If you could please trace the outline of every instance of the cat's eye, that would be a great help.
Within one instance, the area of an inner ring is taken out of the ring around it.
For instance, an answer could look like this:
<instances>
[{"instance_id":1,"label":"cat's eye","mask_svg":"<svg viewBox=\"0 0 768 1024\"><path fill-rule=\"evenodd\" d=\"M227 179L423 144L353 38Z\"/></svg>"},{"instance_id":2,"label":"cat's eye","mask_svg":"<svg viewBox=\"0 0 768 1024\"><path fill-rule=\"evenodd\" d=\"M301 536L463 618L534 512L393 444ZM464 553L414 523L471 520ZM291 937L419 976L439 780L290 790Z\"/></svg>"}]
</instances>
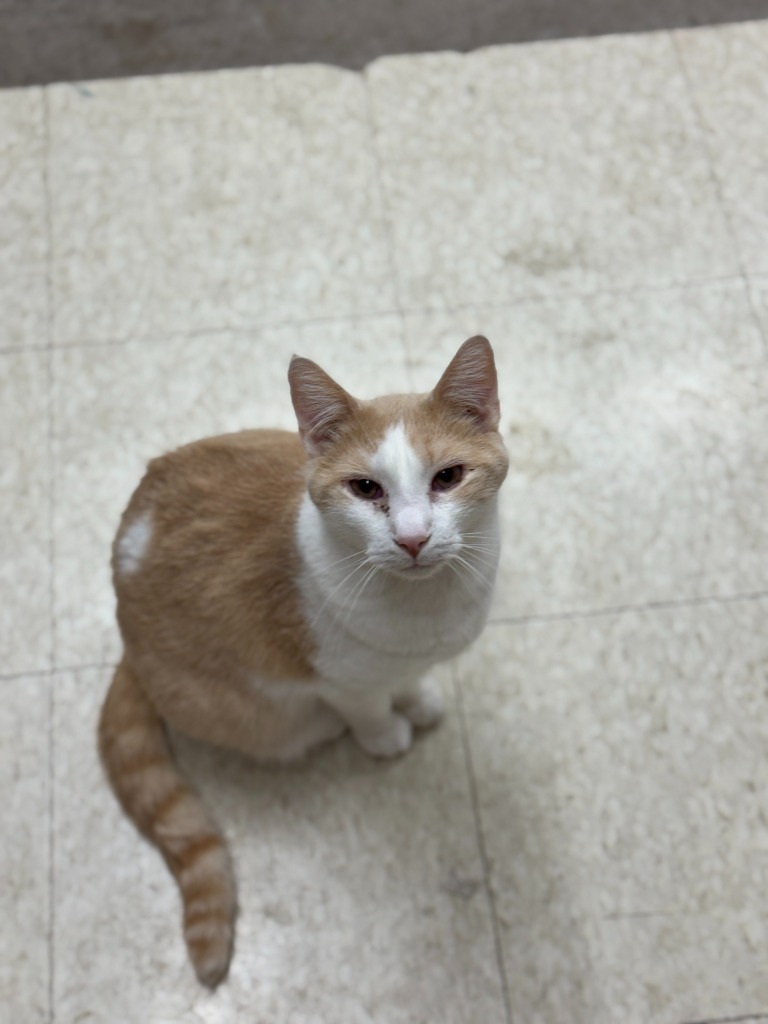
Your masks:
<instances>
[{"instance_id":1,"label":"cat's eye","mask_svg":"<svg viewBox=\"0 0 768 1024\"><path fill-rule=\"evenodd\" d=\"M383 496L383 488L375 481L368 479L354 479L347 482L353 494L362 499L371 501L377 500Z\"/></svg>"},{"instance_id":2,"label":"cat's eye","mask_svg":"<svg viewBox=\"0 0 768 1024\"><path fill-rule=\"evenodd\" d=\"M463 477L464 469L463 465L455 465L446 468L437 473L432 480L432 491L445 491L450 489L459 483Z\"/></svg>"}]
</instances>

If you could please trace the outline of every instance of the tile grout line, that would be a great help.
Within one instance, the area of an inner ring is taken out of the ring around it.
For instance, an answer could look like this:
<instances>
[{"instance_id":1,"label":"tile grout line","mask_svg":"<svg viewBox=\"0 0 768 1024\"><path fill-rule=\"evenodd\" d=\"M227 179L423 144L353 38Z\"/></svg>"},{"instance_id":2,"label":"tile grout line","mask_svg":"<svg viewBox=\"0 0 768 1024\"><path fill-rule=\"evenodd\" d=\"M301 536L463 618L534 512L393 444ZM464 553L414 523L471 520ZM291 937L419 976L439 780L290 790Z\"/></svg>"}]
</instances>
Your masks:
<instances>
[{"instance_id":1,"label":"tile grout line","mask_svg":"<svg viewBox=\"0 0 768 1024\"><path fill-rule=\"evenodd\" d=\"M49 609L51 625L50 657L52 668L56 665L55 594L55 584L53 576L55 551L54 532L54 509L55 505L54 482L54 429L53 362L54 336L53 257L53 237L51 207L51 195L49 171L50 141L50 114L48 88L43 90L44 150L43 175L47 250L46 261L46 337L45 350L47 354L46 374L47 400L47 457L49 481L48 508L49 552L50 573L49 580Z\"/></svg>"},{"instance_id":2,"label":"tile grout line","mask_svg":"<svg viewBox=\"0 0 768 1024\"><path fill-rule=\"evenodd\" d=\"M768 1021L768 1015L761 1013L722 1018L709 1018L696 1021L687 1021L681 1023L683 1024L758 1024L762 1021Z\"/></svg>"},{"instance_id":3,"label":"tile grout line","mask_svg":"<svg viewBox=\"0 0 768 1024\"><path fill-rule=\"evenodd\" d=\"M552 292L535 294L527 293L518 297L512 296L508 302L501 302L480 300L444 306L403 307L403 311L408 314L418 314L436 315L480 308L499 310L515 309L520 306L541 304L554 301L599 299L605 297L616 297L640 295L660 295L683 290L701 289L713 285L743 282L742 273L695 277L671 282L594 288L590 290L570 289L561 289Z\"/></svg>"},{"instance_id":4,"label":"tile grout line","mask_svg":"<svg viewBox=\"0 0 768 1024\"><path fill-rule=\"evenodd\" d=\"M55 774L54 770L55 752L54 716L56 710L54 676L52 672L49 676L48 687L49 732L48 739L49 752L48 775L48 807L49 829L48 854L49 923L48 934L48 988L49 1020L50 1024L55 1024L56 1017L55 996L55 943L56 925L55 902L55 817L56 813L55 796Z\"/></svg>"},{"instance_id":5,"label":"tile grout line","mask_svg":"<svg viewBox=\"0 0 768 1024\"><path fill-rule=\"evenodd\" d=\"M488 620L487 628L502 625L524 625L532 623L570 621L615 616L646 611L660 611L710 605L723 605L754 602L768 598L768 589L748 592L720 595L708 595L697 597L685 597L654 600L637 604L627 604L582 610L546 613L533 613L529 615L510 616Z\"/></svg>"},{"instance_id":6,"label":"tile grout line","mask_svg":"<svg viewBox=\"0 0 768 1024\"><path fill-rule=\"evenodd\" d=\"M361 78L365 92L368 129L375 172L375 180L380 198L390 276L393 285L396 310L401 325L401 348L405 362L410 387L411 375L410 353L407 338L405 314L402 308L402 287L396 261L394 231L388 194L384 183L382 159L378 144L378 134L368 69L362 71Z\"/></svg>"},{"instance_id":7,"label":"tile grout line","mask_svg":"<svg viewBox=\"0 0 768 1024\"><path fill-rule=\"evenodd\" d=\"M669 33L679 69L684 81L689 100L699 132L702 147L706 160L710 182L713 188L717 202L724 219L728 234L738 265L741 279L746 284L747 278L740 248L728 206L724 198L722 184L718 175L711 147L708 140L709 131L697 93L689 74L685 60L680 48L677 32L672 31Z\"/></svg>"},{"instance_id":8,"label":"tile grout line","mask_svg":"<svg viewBox=\"0 0 768 1024\"><path fill-rule=\"evenodd\" d=\"M486 897L491 918L494 946L507 1024L513 1024L508 980L504 963L500 927L491 878L491 871L479 802L477 784L468 733L461 686L457 678L455 665L452 670L452 680L455 700L458 713L460 737L469 787L470 799L475 827L476 839L481 859Z\"/></svg>"},{"instance_id":9,"label":"tile grout line","mask_svg":"<svg viewBox=\"0 0 768 1024\"><path fill-rule=\"evenodd\" d=\"M697 123L709 171L709 176L719 206L723 216L730 241L737 260L751 316L761 339L765 353L768 354L768 337L755 307L749 274L744 262L737 234L730 211L723 192L723 185L719 176L709 140L710 133L696 89L690 76L679 42L679 31L671 31L670 34L678 65L684 81L693 113Z\"/></svg>"},{"instance_id":10,"label":"tile grout line","mask_svg":"<svg viewBox=\"0 0 768 1024\"><path fill-rule=\"evenodd\" d=\"M524 295L506 302L490 302L481 300L442 307L428 306L403 307L359 313L345 313L300 319L289 319L243 326L224 325L186 330L169 329L168 334L103 340L85 339L73 342L52 342L50 346L54 351L65 351L89 348L119 348L134 345L160 345L169 341L211 337L222 334L243 335L261 335L267 332L326 323L355 322L413 315L446 315L479 308L494 310L512 310L520 307L553 301L598 299L605 296L651 295L732 283L745 284L745 276L741 273L689 279L671 283L595 289L591 291L561 291L555 294ZM50 345L46 344L0 347L0 356L17 352L46 351Z\"/></svg>"},{"instance_id":11,"label":"tile grout line","mask_svg":"<svg viewBox=\"0 0 768 1024\"><path fill-rule=\"evenodd\" d=\"M106 662L98 662L60 665L55 668L41 669L32 669L25 671L4 674L0 673L0 684L27 678L42 678L67 673L102 670L110 669L114 670L117 660Z\"/></svg>"},{"instance_id":12,"label":"tile grout line","mask_svg":"<svg viewBox=\"0 0 768 1024\"><path fill-rule=\"evenodd\" d=\"M55 908L55 799L54 783L55 739L54 735L56 650L55 595L54 569L55 565L54 515L55 495L54 451L53 350L54 321L53 270L53 239L50 180L50 110L49 91L47 87L42 90L42 102L44 134L43 182L44 186L47 251L46 256L46 282L47 422L48 502L49 608L51 634L50 639L51 666L48 676L48 819L49 824L48 847L48 1016L50 1024L55 1023L55 933L56 929Z\"/></svg>"},{"instance_id":13,"label":"tile grout line","mask_svg":"<svg viewBox=\"0 0 768 1024\"><path fill-rule=\"evenodd\" d=\"M755 602L768 599L768 589L746 592L739 592L731 594L695 596L654 600L643 602L559 612L545 612L488 619L487 628L499 626L520 626L539 623L584 620L650 611L661 611L713 605L726 605ZM32 669L10 673L0 673L0 684L11 682L25 678L38 678L56 675L66 672L96 671L114 668L115 661L105 661L59 665L54 669Z\"/></svg>"}]
</instances>

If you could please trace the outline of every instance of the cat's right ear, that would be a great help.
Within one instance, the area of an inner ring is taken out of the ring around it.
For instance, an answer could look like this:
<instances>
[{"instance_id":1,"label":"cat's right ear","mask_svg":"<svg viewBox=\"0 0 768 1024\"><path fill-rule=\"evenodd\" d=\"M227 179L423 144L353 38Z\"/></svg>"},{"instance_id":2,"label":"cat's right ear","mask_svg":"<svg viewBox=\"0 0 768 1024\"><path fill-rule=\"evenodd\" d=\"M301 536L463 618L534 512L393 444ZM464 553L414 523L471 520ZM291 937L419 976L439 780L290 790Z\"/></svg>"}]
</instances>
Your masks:
<instances>
[{"instance_id":1,"label":"cat's right ear","mask_svg":"<svg viewBox=\"0 0 768 1024\"><path fill-rule=\"evenodd\" d=\"M432 394L435 398L444 403L462 417L472 421L483 430L497 430L500 417L497 376L492 348L487 339L478 335L464 342L443 374Z\"/></svg>"},{"instance_id":2,"label":"cat's right ear","mask_svg":"<svg viewBox=\"0 0 768 1024\"><path fill-rule=\"evenodd\" d=\"M337 436L340 428L353 414L357 406L355 399L350 395L314 362L303 357L293 356L288 373L292 402L298 421L300 436L310 456L321 455Z\"/></svg>"}]
</instances>

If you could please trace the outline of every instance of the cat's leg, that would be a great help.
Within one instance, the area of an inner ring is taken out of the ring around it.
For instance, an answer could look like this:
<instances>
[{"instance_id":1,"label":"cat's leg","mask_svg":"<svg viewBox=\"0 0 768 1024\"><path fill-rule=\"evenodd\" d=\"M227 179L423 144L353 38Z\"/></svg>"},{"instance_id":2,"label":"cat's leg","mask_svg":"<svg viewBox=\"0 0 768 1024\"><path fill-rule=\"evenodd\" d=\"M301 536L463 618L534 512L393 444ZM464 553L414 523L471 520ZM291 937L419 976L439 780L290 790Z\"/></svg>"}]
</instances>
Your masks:
<instances>
[{"instance_id":1,"label":"cat's leg","mask_svg":"<svg viewBox=\"0 0 768 1024\"><path fill-rule=\"evenodd\" d=\"M405 715L414 727L421 729L431 728L439 722L444 714L445 704L441 689L437 683L429 679L418 679L413 685L406 688L395 696L394 705L395 709Z\"/></svg>"},{"instance_id":2,"label":"cat's leg","mask_svg":"<svg viewBox=\"0 0 768 1024\"><path fill-rule=\"evenodd\" d=\"M391 694L387 692L364 692L328 687L323 690L323 698L348 724L357 743L368 753L376 757L391 758L406 752L412 744L412 726L408 718L393 711Z\"/></svg>"},{"instance_id":3,"label":"cat's leg","mask_svg":"<svg viewBox=\"0 0 768 1024\"><path fill-rule=\"evenodd\" d=\"M347 729L345 720L314 692L303 692L298 688L274 689L267 694L253 681L228 680L228 685L222 685L221 680L180 674L175 669L168 671L155 665L153 696L158 712L165 721L181 733L213 745L236 750L260 762L288 762L302 758L312 750L341 736Z\"/></svg>"},{"instance_id":4,"label":"cat's leg","mask_svg":"<svg viewBox=\"0 0 768 1024\"><path fill-rule=\"evenodd\" d=\"M337 739L347 731L347 725L343 718L330 707L318 700L312 702L314 706L312 712L300 725L296 726L276 752L276 759L283 764L303 758L313 749Z\"/></svg>"}]
</instances>

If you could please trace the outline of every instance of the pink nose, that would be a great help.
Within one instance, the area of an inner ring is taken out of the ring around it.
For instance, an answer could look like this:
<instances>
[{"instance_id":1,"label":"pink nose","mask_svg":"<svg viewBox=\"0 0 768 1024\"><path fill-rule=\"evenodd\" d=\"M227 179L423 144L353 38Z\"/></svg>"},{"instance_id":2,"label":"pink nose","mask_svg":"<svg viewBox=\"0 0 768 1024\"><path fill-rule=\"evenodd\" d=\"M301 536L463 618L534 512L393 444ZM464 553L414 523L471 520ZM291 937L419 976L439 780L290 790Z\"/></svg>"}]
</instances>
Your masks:
<instances>
[{"instance_id":1,"label":"pink nose","mask_svg":"<svg viewBox=\"0 0 768 1024\"><path fill-rule=\"evenodd\" d=\"M406 551L415 559L418 555L422 548L426 545L429 540L431 535L420 535L416 536L407 536L399 538L395 538L395 543Z\"/></svg>"}]
</instances>

